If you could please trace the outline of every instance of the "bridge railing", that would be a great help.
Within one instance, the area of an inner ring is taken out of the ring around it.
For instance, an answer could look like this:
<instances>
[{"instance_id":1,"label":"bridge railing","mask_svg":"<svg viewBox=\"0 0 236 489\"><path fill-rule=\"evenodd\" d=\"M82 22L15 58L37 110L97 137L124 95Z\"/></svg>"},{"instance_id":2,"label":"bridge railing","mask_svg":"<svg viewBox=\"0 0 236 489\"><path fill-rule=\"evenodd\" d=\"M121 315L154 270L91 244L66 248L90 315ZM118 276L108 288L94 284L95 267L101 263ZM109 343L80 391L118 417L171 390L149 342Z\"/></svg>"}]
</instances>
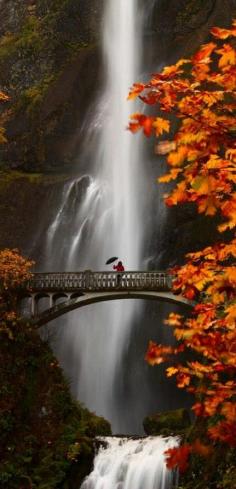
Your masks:
<instances>
[{"instance_id":1,"label":"bridge railing","mask_svg":"<svg viewBox=\"0 0 236 489\"><path fill-rule=\"evenodd\" d=\"M48 291L68 291L72 292L81 291L107 291L119 288L120 289L129 290L171 290L172 279L169 274L159 271L142 272L138 271L110 272L95 272L88 270L83 272L43 273L34 273L31 279L25 284L24 288L33 292Z\"/></svg>"}]
</instances>

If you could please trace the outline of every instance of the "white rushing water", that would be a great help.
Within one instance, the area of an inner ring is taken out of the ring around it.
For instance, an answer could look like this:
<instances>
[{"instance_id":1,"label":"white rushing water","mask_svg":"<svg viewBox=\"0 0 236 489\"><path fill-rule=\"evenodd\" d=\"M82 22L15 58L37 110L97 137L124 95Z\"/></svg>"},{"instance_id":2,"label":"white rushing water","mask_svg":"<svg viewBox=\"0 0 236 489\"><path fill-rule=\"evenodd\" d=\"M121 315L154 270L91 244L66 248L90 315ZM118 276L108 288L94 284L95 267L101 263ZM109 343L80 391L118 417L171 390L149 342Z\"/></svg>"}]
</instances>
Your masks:
<instances>
[{"instance_id":1,"label":"white rushing water","mask_svg":"<svg viewBox=\"0 0 236 489\"><path fill-rule=\"evenodd\" d=\"M111 438L104 438L104 442L107 443L107 447L100 449L94 461L94 468L90 475L86 478L80 489L171 489L173 486L174 473L166 468L164 451L175 446L179 443L176 438L147 437L143 439Z\"/></svg>"},{"instance_id":2,"label":"white rushing water","mask_svg":"<svg viewBox=\"0 0 236 489\"><path fill-rule=\"evenodd\" d=\"M142 191L144 184L141 153L139 139L126 130L130 114L135 110L134 104L126 101L129 88L138 77L139 65L141 54L141 25L142 17L139 13L138 0L106 0L105 5L103 32L103 46L105 78L106 82L102 96L93 110L92 117L87 123L87 133L84 154L79 157L86 160L91 153L93 162L90 175L75 179L66 185L63 192L61 204L48 231L45 269L74 270L90 269L95 270L112 269L104 266L106 261L112 255L120 257L126 269L135 270L140 269L144 224L142 201ZM135 301L117 301L110 303L94 305L70 314L58 321L62 326L57 339L57 350L62 363L72 383L73 390L81 401L92 410L111 421L114 432L134 432L136 422L134 413L126 412L121 413L117 401L117 385L122 382L120 369L124 353L128 345L131 328L140 307Z\"/></svg>"}]
</instances>

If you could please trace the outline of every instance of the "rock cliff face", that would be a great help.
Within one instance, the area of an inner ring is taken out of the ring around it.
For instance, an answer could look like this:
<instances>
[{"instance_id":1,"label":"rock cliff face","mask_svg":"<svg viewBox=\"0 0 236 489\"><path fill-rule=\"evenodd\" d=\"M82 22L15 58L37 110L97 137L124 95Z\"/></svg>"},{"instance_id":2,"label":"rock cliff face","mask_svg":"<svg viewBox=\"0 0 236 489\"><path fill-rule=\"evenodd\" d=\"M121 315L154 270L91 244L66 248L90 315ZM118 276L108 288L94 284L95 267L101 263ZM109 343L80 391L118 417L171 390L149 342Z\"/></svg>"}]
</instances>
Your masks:
<instances>
[{"instance_id":1,"label":"rock cliff face","mask_svg":"<svg viewBox=\"0 0 236 489\"><path fill-rule=\"evenodd\" d=\"M157 43L161 43L168 59L169 60L180 56L182 57L190 54L202 44L207 41L209 31L211 27L215 25L222 26L230 25L233 16L236 8L236 4L235 0L179 0L178 2L171 0L157 0L154 6L151 27L153 35L156 39Z\"/></svg>"},{"instance_id":2,"label":"rock cliff face","mask_svg":"<svg viewBox=\"0 0 236 489\"><path fill-rule=\"evenodd\" d=\"M87 107L99 86L102 74L99 47L103 6L103 0L19 0L0 0L0 85L9 93L11 100L3 117L7 127L8 143L0 154L1 164L12 168L23 169L27 171L43 171L72 168L77 155L81 137L79 132ZM178 56L188 54L207 39L209 28L213 25L229 25L235 5L235 0L160 0L156 1L150 0L150 7L154 8L148 19L146 33L146 48L150 55L150 69L158 59L168 63Z\"/></svg>"},{"instance_id":3,"label":"rock cliff face","mask_svg":"<svg viewBox=\"0 0 236 489\"><path fill-rule=\"evenodd\" d=\"M74 137L77 129L81 124L92 93L96 90L100 74L99 61L99 41L101 25L102 2L97 0L49 0L1 0L0 36L0 85L10 94L11 102L3 117L6 121L8 144L1 152L2 165L33 171L41 169L45 171L53 167L60 168L65 165L69 166L77 151L78 138Z\"/></svg>"}]
</instances>

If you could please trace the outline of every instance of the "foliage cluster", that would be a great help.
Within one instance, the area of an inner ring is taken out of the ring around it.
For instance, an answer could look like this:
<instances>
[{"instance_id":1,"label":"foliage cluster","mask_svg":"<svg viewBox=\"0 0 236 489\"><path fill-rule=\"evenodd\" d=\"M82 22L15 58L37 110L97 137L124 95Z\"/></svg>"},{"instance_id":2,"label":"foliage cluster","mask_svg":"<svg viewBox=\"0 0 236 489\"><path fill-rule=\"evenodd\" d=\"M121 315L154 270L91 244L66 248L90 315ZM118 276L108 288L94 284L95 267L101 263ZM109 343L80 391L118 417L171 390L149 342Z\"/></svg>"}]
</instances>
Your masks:
<instances>
[{"instance_id":1,"label":"foliage cluster","mask_svg":"<svg viewBox=\"0 0 236 489\"><path fill-rule=\"evenodd\" d=\"M182 293L187 299L196 301L191 317L187 319L178 314L171 313L166 322L173 330L178 343L176 347L164 346L150 342L146 358L152 366L167 361L174 362L167 370L167 376L176 376L178 388L184 388L196 397L193 410L198 419L204 419L205 429L199 438L193 436L192 442L167 451L167 467L179 466L180 471L185 471L189 460L198 457L209 457L212 453L212 443L217 453L222 445L231 453L236 447L236 406L235 402L236 344L236 332L235 328L236 312L235 294L236 278L234 263L236 255L236 241L232 235L236 222L235 166L236 156L235 133L236 129L235 110L236 56L233 39L236 35L236 21L230 29L213 28L211 32L215 40L205 45L190 59L182 59L172 66L167 67L145 84L135 83L129 95L131 99L138 96L145 104L157 106L158 116L149 116L141 113L133 114L129 127L134 132L142 129L146 136L155 135L159 137L170 131L171 119L160 117L161 113L174 114L179 121L178 128L172 141L159 142L156 147L156 153L166 154L170 172L159 178L159 182L167 183L176 180L176 184L165 197L166 204L171 207L183 203L195 203L198 212L206 216L220 215L222 221L217 228L224 234L224 241L201 251L187 254L187 264L173 270L174 277L173 286L175 293ZM192 352L192 360L181 363L177 356L184 351Z\"/></svg>"},{"instance_id":2,"label":"foliage cluster","mask_svg":"<svg viewBox=\"0 0 236 489\"><path fill-rule=\"evenodd\" d=\"M94 451L93 436L110 434L110 427L108 422L92 414L77 402L72 401L68 384L64 379L58 363L49 347L30 326L19 317L16 309L17 287L30 276L30 268L32 263L24 258L15 250L2 250L0 254L0 289L1 293L0 304L1 320L0 335L1 344L0 361L0 389L1 393L0 412L0 429L1 433L0 454L0 488L23 489L33 488L44 489L55 489L70 477L71 469L75 472L76 466L81 472L81 460L89 465L82 472L89 471Z\"/></svg>"},{"instance_id":3,"label":"foliage cluster","mask_svg":"<svg viewBox=\"0 0 236 489\"><path fill-rule=\"evenodd\" d=\"M12 250L6 249L1 251L0 252L0 332L7 333L8 337L12 338L11 326L16 324L17 319L16 310L16 303L17 299L16 290L20 285L23 282L31 276L29 271L33 263L33 262L27 260L19 255L18 250Z\"/></svg>"}]
</instances>

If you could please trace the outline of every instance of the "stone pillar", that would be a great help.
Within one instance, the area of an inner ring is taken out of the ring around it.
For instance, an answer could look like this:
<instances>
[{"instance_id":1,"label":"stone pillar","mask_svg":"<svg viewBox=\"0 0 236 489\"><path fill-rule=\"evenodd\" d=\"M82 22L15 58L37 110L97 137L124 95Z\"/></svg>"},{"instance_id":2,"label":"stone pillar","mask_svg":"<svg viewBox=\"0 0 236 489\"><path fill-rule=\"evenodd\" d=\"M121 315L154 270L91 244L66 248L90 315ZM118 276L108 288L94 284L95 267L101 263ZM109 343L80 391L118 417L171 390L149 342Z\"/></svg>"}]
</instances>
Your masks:
<instances>
[{"instance_id":1,"label":"stone pillar","mask_svg":"<svg viewBox=\"0 0 236 489\"><path fill-rule=\"evenodd\" d=\"M85 270L84 275L85 273L85 287L87 290L91 290L92 289L91 278L91 270Z\"/></svg>"},{"instance_id":2,"label":"stone pillar","mask_svg":"<svg viewBox=\"0 0 236 489\"><path fill-rule=\"evenodd\" d=\"M53 294L51 294L53 293L49 294L49 306L51 309L54 305Z\"/></svg>"},{"instance_id":3,"label":"stone pillar","mask_svg":"<svg viewBox=\"0 0 236 489\"><path fill-rule=\"evenodd\" d=\"M36 307L35 294L32 294L31 297L31 315L33 318L36 314Z\"/></svg>"}]
</instances>

